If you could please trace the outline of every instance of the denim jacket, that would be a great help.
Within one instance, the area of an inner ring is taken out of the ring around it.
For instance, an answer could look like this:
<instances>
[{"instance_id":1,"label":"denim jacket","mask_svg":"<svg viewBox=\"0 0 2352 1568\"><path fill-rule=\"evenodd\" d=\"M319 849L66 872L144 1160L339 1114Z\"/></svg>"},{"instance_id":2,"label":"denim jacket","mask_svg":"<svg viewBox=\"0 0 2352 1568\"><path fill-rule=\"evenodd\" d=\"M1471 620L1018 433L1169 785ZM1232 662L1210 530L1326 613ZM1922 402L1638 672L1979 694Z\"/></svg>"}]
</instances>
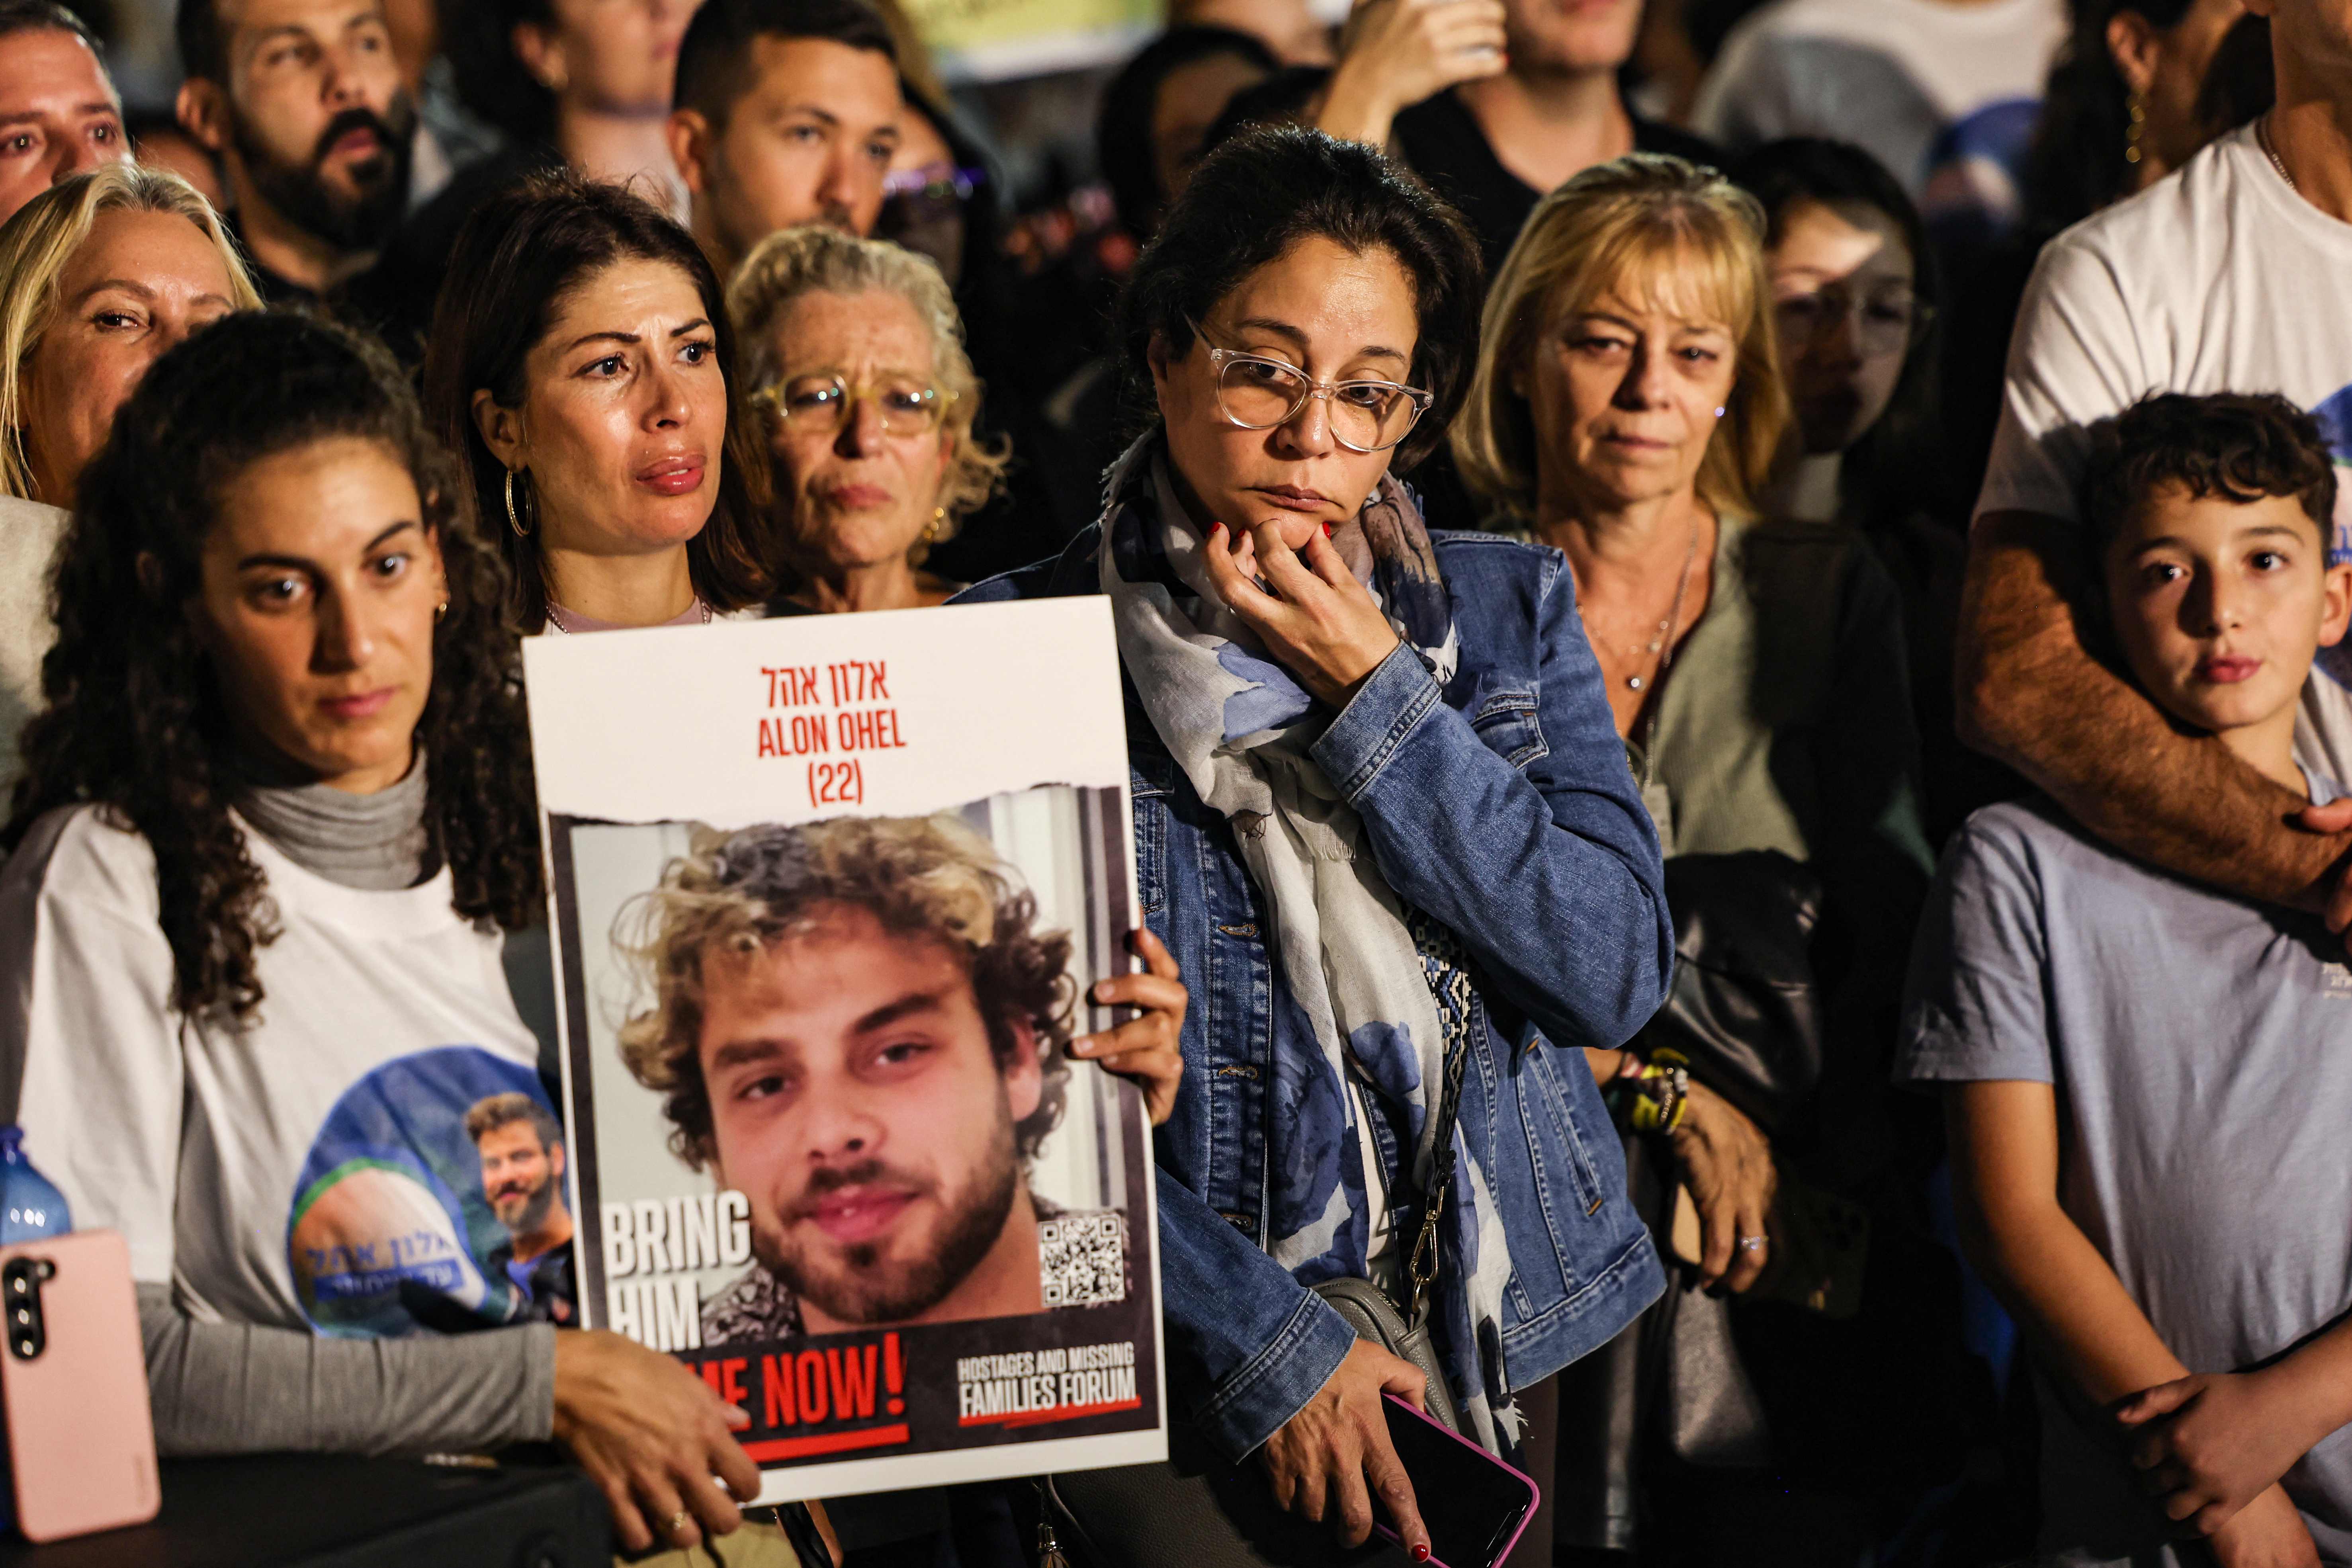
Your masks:
<instances>
[{"instance_id":1,"label":"denim jacket","mask_svg":"<svg viewBox=\"0 0 2352 1568\"><path fill-rule=\"evenodd\" d=\"M1493 994L1479 998L1460 1127L1490 1182L1512 1264L1501 1352L1512 1387L1528 1387L1612 1339L1664 1291L1664 1275L1650 1237L1628 1199L1620 1142L1579 1048L1622 1046L1664 998L1675 952L1658 839L1634 787L1559 553L1485 534L1432 532L1461 640L1458 671L1443 690L1412 648L1402 645L1363 682L1310 752L1361 818L1381 871L1397 895L1451 929L1479 962ZM1266 903L1251 881L1224 817L1203 804L1166 752L1130 688L1127 710L1139 894L1147 922L1177 959L1192 996L1181 1039L1186 1068L1172 1117L1156 1137L1163 1304L1174 1405L1215 1450L1235 1460L1257 1447L1324 1385L1355 1340L1346 1321L1264 1251L1267 1100L1276 1039L1312 1052L1311 1026L1277 973ZM1089 527L1058 558L973 585L957 605L1097 592L1098 529ZM1401 1152L1373 1118L1381 1158L1393 1179Z\"/></svg>"}]
</instances>

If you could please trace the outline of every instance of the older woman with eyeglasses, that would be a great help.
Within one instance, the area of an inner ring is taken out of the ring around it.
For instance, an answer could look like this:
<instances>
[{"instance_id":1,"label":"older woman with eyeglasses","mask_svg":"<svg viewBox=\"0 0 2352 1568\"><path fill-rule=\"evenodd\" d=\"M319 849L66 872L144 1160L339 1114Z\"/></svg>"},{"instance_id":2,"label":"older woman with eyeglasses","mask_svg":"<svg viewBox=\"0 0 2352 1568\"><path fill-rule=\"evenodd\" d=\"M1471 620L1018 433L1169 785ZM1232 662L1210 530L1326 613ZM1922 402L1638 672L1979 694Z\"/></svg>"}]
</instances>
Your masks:
<instances>
[{"instance_id":1,"label":"older woman with eyeglasses","mask_svg":"<svg viewBox=\"0 0 2352 1568\"><path fill-rule=\"evenodd\" d=\"M730 283L727 303L742 343L742 377L765 418L775 487L782 593L772 608L781 615L935 606L961 586L921 570L925 557L996 490L1006 457L973 437L981 399L949 287L931 260L890 244L810 226L773 234L749 255Z\"/></svg>"},{"instance_id":2,"label":"older woman with eyeglasses","mask_svg":"<svg viewBox=\"0 0 2352 1568\"><path fill-rule=\"evenodd\" d=\"M1621 1155L1581 1048L1614 1051L1650 1016L1665 986L1672 950L1656 834L1632 784L1561 557L1489 535L1432 533L1396 474L1437 444L1465 381L1479 278L1475 243L1454 212L1369 147L1289 127L1246 132L1204 160L1129 277L1118 339L1133 386L1159 416L1111 472L1108 510L1056 560L977 585L969 601L1104 594L1138 712L1128 726L1141 906L1194 983L1174 1114L1157 1140L1170 1400L1187 1429L1262 1497L1360 1544L1379 1499L1408 1549L1429 1545L1412 1489L1389 1438L1382 1394L1422 1403L1539 1476L1548 1473L1555 1373L1611 1339L1664 1289L1657 1256L1625 1193ZM1430 1313L1433 1370L1351 1332L1334 1293ZM1135 1544L1140 1563L1199 1562L1189 1531ZM1550 1563L1549 1521L1538 1513L1511 1562Z\"/></svg>"}]
</instances>

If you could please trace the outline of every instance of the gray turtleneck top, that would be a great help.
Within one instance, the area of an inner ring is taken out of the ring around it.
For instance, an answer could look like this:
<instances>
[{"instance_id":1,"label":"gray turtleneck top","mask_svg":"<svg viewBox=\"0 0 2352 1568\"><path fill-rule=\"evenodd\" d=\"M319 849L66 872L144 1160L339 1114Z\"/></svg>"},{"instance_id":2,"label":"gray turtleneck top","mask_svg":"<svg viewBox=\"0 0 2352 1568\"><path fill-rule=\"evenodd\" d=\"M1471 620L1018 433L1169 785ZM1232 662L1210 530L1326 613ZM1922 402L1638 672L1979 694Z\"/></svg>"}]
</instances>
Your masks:
<instances>
[{"instance_id":1,"label":"gray turtleneck top","mask_svg":"<svg viewBox=\"0 0 2352 1568\"><path fill-rule=\"evenodd\" d=\"M138 1291L158 1447L167 1457L280 1450L327 1452L472 1451L551 1436L555 1330L541 1323L453 1336L425 1334L396 1340L345 1340L272 1327L193 1320L176 1309L169 1287L142 1284ZM236 810L249 826L305 869L350 888L383 892L415 887L438 871L437 855L425 824L425 774L421 764L395 786L366 796L269 777L267 770L238 761ZM551 1015L543 931L507 943L509 981L537 982L516 985L518 1008L545 1043L552 1035L540 1022Z\"/></svg>"},{"instance_id":2,"label":"gray turtleneck top","mask_svg":"<svg viewBox=\"0 0 2352 1568\"><path fill-rule=\"evenodd\" d=\"M391 891L416 886L438 871L438 856L425 825L426 773L420 761L399 783L373 795L354 795L322 784L274 781L263 768L241 760L233 765L238 783L235 805L247 824L299 865L332 882L361 890Z\"/></svg>"}]
</instances>

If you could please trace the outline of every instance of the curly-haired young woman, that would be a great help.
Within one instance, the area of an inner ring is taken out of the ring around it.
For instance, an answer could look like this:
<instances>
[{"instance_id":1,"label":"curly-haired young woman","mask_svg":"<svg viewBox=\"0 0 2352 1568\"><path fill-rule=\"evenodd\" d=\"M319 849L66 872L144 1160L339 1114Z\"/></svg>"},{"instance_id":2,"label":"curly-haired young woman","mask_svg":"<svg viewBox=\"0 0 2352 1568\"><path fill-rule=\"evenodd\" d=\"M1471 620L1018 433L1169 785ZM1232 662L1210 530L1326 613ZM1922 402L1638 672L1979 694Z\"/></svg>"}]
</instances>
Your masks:
<instances>
[{"instance_id":1,"label":"curly-haired young woman","mask_svg":"<svg viewBox=\"0 0 2352 1568\"><path fill-rule=\"evenodd\" d=\"M688 1544L740 1522L735 1502L759 1486L716 1395L675 1362L606 1332L555 1331L562 1303L484 1259L506 1240L509 1194L486 1194L467 1127L476 1106L520 1093L543 1105L536 1045L507 986L500 938L536 921L542 899L523 709L499 559L467 525L460 481L383 350L302 315L234 315L159 359L82 479L58 567L58 638L0 848L0 1100L83 1224L121 1231L139 1285L159 1444L164 1452L466 1450L553 1436L604 1489L624 1545Z\"/></svg>"}]
</instances>

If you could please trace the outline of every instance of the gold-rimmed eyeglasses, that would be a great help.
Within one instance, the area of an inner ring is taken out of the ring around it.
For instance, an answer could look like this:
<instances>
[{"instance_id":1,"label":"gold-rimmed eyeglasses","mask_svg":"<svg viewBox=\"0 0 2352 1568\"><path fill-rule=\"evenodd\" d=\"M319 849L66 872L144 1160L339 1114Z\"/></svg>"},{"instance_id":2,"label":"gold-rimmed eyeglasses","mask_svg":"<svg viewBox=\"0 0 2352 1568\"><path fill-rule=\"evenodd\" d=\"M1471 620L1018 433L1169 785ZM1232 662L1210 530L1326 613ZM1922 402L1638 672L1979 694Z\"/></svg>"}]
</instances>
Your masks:
<instances>
[{"instance_id":1,"label":"gold-rimmed eyeglasses","mask_svg":"<svg viewBox=\"0 0 2352 1568\"><path fill-rule=\"evenodd\" d=\"M1404 438L1434 398L1431 392L1378 379L1318 380L1286 361L1216 347L1195 327L1217 376L1217 404L1227 423L1244 429L1263 430L1286 424L1297 416L1311 397L1324 399L1334 440L1349 449L1365 454L1391 448Z\"/></svg>"},{"instance_id":2,"label":"gold-rimmed eyeglasses","mask_svg":"<svg viewBox=\"0 0 2352 1568\"><path fill-rule=\"evenodd\" d=\"M794 428L831 436L842 430L857 403L871 402L885 433L898 436L924 435L937 430L959 395L910 373L883 372L866 381L851 382L838 372L819 371L799 374L761 387L751 394L751 402Z\"/></svg>"}]
</instances>

